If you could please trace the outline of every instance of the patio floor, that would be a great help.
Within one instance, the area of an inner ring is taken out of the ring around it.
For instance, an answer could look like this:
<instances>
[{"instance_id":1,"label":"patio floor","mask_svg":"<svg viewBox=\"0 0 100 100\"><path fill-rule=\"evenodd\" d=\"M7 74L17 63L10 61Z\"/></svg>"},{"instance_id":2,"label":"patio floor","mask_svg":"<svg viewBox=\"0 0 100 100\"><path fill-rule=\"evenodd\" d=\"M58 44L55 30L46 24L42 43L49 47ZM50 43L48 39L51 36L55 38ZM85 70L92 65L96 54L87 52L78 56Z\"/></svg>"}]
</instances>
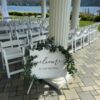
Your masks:
<instances>
[{"instance_id":1,"label":"patio floor","mask_svg":"<svg viewBox=\"0 0 100 100\"><path fill-rule=\"evenodd\" d=\"M69 90L68 90L65 85L61 90L62 94L59 94L55 89L51 87L47 84L41 80L40 79L40 83L38 83L32 87L32 88L29 95L26 94L27 89L25 89L23 80L19 77L21 76L14 76L10 79L7 79L6 75L2 70L0 67L0 100L100 100L100 35L98 39L93 43L89 46L85 47L85 48L80 50L73 54L73 55L75 59L77 69L78 67L78 72L76 76L74 81L73 82L68 84L69 86Z\"/></svg>"}]
</instances>

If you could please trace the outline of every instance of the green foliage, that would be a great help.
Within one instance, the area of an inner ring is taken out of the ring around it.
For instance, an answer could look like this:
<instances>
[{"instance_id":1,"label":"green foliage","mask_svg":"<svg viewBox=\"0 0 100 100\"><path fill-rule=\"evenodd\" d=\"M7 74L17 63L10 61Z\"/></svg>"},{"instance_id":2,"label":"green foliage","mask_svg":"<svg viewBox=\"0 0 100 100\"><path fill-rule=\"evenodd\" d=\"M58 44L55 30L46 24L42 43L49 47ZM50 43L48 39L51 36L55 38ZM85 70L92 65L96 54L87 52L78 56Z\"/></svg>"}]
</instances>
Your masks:
<instances>
[{"instance_id":1,"label":"green foliage","mask_svg":"<svg viewBox=\"0 0 100 100\"><path fill-rule=\"evenodd\" d=\"M50 15L49 14L48 12L46 15L46 16L48 19Z\"/></svg>"},{"instance_id":2,"label":"green foliage","mask_svg":"<svg viewBox=\"0 0 100 100\"><path fill-rule=\"evenodd\" d=\"M100 15L95 15L83 13L80 13L81 22L82 21L89 21L100 22Z\"/></svg>"},{"instance_id":3,"label":"green foliage","mask_svg":"<svg viewBox=\"0 0 100 100\"><path fill-rule=\"evenodd\" d=\"M74 60L72 56L69 52L69 47L66 51L66 49L63 48L65 47L60 46L56 46L54 43L54 38L49 38L44 42L45 41L41 41L41 43L38 43L37 46L33 47L32 50L39 50L39 51L43 49L44 48L45 48L51 52L53 53L57 51L58 50L65 56L65 60L64 65L65 63L65 68L69 74L71 74L73 77L74 75L77 71L77 68L76 70ZM29 51L31 49L30 46L26 48L25 51L25 62L26 60L24 67L24 71L25 69L24 74L24 80L26 84L26 86L29 85L30 81L33 81L34 83L37 82L38 82L38 81L35 75L31 76L31 71L32 67L36 67L37 63L33 62L35 61L33 60L37 58L37 56L32 56L34 57L30 56Z\"/></svg>"},{"instance_id":4,"label":"green foliage","mask_svg":"<svg viewBox=\"0 0 100 100\"><path fill-rule=\"evenodd\" d=\"M100 22L100 15L96 15L98 16L95 16L94 21L96 22Z\"/></svg>"},{"instance_id":5,"label":"green foliage","mask_svg":"<svg viewBox=\"0 0 100 100\"><path fill-rule=\"evenodd\" d=\"M34 67L38 64L33 62L32 62L37 56L32 57L32 56L29 55L30 46L26 48L25 51L25 56L24 54L25 58L24 69L24 74L23 72L24 76L24 78L23 76L25 83L24 81L25 85L25 88L28 84L29 86L30 81L33 80L34 82L38 79L34 76L36 75L31 76L31 69L34 65Z\"/></svg>"},{"instance_id":6,"label":"green foliage","mask_svg":"<svg viewBox=\"0 0 100 100\"><path fill-rule=\"evenodd\" d=\"M21 13L23 12L9 12L9 15L18 16L35 16L36 13L26 12Z\"/></svg>"},{"instance_id":7,"label":"green foliage","mask_svg":"<svg viewBox=\"0 0 100 100\"><path fill-rule=\"evenodd\" d=\"M100 31L100 26L99 24L98 30Z\"/></svg>"},{"instance_id":8,"label":"green foliage","mask_svg":"<svg viewBox=\"0 0 100 100\"><path fill-rule=\"evenodd\" d=\"M93 21L94 19L94 15L82 13L80 15L81 20L84 21Z\"/></svg>"},{"instance_id":9,"label":"green foliage","mask_svg":"<svg viewBox=\"0 0 100 100\"><path fill-rule=\"evenodd\" d=\"M61 46L58 47L59 51L63 52L61 53L64 54L66 59L65 58L65 62L66 68L70 75L71 74L73 77L74 75L77 71L77 68L76 70L74 60L72 56L69 52L69 49L71 48L69 48L66 50Z\"/></svg>"},{"instance_id":10,"label":"green foliage","mask_svg":"<svg viewBox=\"0 0 100 100\"><path fill-rule=\"evenodd\" d=\"M23 16L23 13L19 12L9 12L9 15L14 15L19 16Z\"/></svg>"},{"instance_id":11,"label":"green foliage","mask_svg":"<svg viewBox=\"0 0 100 100\"><path fill-rule=\"evenodd\" d=\"M42 16L41 13L37 13L27 12L9 12L9 15L18 16L33 16L37 17L38 16ZM48 19L49 15L48 12L46 16Z\"/></svg>"},{"instance_id":12,"label":"green foliage","mask_svg":"<svg viewBox=\"0 0 100 100\"><path fill-rule=\"evenodd\" d=\"M82 27L90 25L96 23L92 21L80 21L80 27ZM100 24L98 27L98 31L100 31Z\"/></svg>"},{"instance_id":13,"label":"green foliage","mask_svg":"<svg viewBox=\"0 0 100 100\"><path fill-rule=\"evenodd\" d=\"M37 46L33 47L33 50L39 50L39 51L43 49L44 48L45 48L51 52L53 53L57 51L58 49L65 57L65 63L66 69L69 73L69 75L70 73L73 77L77 70L75 67L75 65L74 60L72 56L69 52L69 47L66 51L66 49L63 48L65 47L60 46L56 46L54 43L54 38L49 38L44 42L45 41L41 41L41 43L37 43ZM35 64L31 63L32 60L36 58L37 57L32 57L34 58L28 58L27 61L25 71L26 69L26 74L28 72L27 76L28 75L30 75L30 72L31 66L35 65L33 64L37 65L34 63ZM28 52L25 53L30 54Z\"/></svg>"}]
</instances>

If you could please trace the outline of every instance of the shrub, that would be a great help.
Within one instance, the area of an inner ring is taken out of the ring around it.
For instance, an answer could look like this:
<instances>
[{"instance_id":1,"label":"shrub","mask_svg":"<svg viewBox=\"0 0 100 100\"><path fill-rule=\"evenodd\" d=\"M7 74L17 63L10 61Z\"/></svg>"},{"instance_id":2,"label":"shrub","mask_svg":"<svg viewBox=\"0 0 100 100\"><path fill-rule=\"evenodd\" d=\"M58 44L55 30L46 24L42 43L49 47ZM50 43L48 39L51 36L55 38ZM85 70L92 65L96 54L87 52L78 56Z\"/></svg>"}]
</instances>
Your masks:
<instances>
[{"instance_id":1,"label":"shrub","mask_svg":"<svg viewBox=\"0 0 100 100\"><path fill-rule=\"evenodd\" d=\"M81 13L80 16L81 20L84 21L93 21L94 19L94 15Z\"/></svg>"},{"instance_id":2,"label":"shrub","mask_svg":"<svg viewBox=\"0 0 100 100\"><path fill-rule=\"evenodd\" d=\"M9 15L14 15L19 16L23 16L23 13L19 12L9 12Z\"/></svg>"},{"instance_id":3,"label":"shrub","mask_svg":"<svg viewBox=\"0 0 100 100\"><path fill-rule=\"evenodd\" d=\"M47 13L46 15L47 19L49 17L49 13Z\"/></svg>"},{"instance_id":4,"label":"shrub","mask_svg":"<svg viewBox=\"0 0 100 100\"><path fill-rule=\"evenodd\" d=\"M100 15L96 15L98 16L95 16L94 21L96 22L100 22Z\"/></svg>"},{"instance_id":5,"label":"shrub","mask_svg":"<svg viewBox=\"0 0 100 100\"><path fill-rule=\"evenodd\" d=\"M34 14L35 13L27 12L29 13L25 12L23 13L21 12L9 12L10 15L21 16L33 16Z\"/></svg>"},{"instance_id":6,"label":"shrub","mask_svg":"<svg viewBox=\"0 0 100 100\"><path fill-rule=\"evenodd\" d=\"M41 16L41 13L37 13L27 12L21 13L23 12L9 12L9 15L18 16L35 16L36 17ZM49 16L48 12L46 15L47 19Z\"/></svg>"}]
</instances>

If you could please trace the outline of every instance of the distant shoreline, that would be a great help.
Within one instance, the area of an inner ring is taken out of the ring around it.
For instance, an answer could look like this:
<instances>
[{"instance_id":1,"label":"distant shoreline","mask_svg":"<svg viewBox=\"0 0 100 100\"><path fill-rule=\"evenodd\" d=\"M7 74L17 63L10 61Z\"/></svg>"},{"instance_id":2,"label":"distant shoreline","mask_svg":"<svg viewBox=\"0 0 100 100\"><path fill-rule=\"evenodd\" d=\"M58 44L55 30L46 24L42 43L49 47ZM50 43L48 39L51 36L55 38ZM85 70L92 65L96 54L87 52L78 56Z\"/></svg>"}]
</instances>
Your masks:
<instances>
[{"instance_id":1,"label":"distant shoreline","mask_svg":"<svg viewBox=\"0 0 100 100\"><path fill-rule=\"evenodd\" d=\"M41 6L16 6L12 5L14 6L8 6L8 11L17 12L29 12L32 13L30 12L35 13L41 13ZM99 11L100 7L96 6L85 6L87 7L84 6L82 7L80 7L80 12L89 12L93 14L95 13L95 15L98 9ZM49 7L47 7L47 12L49 9Z\"/></svg>"},{"instance_id":2,"label":"distant shoreline","mask_svg":"<svg viewBox=\"0 0 100 100\"><path fill-rule=\"evenodd\" d=\"M7 5L10 6L32 6L30 7L35 6L42 6L40 5ZM85 6L80 6L83 7L100 7L99 5L95 6L88 5L90 6L87 5ZM48 6L48 5L47 4L47 6Z\"/></svg>"}]
</instances>

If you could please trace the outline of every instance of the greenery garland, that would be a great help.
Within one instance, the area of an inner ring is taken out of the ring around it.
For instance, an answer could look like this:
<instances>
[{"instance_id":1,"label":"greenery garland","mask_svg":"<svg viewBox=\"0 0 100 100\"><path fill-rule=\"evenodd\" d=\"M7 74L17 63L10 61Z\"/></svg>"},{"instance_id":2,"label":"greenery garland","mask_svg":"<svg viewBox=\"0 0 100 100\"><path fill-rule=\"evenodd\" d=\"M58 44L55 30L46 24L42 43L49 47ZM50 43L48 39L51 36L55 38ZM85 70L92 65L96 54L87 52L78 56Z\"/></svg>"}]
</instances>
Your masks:
<instances>
[{"instance_id":1,"label":"greenery garland","mask_svg":"<svg viewBox=\"0 0 100 100\"><path fill-rule=\"evenodd\" d=\"M30 46L25 49L25 56L26 62L24 66L24 71L25 69L24 76L35 81L36 80L36 76L34 75L35 76L30 76L31 72L31 69L33 65L35 66L38 64L36 63L31 62L38 56L35 56L33 57L29 55L29 51L30 49L34 50L38 50L39 51L43 49L44 48L50 51L51 52L56 52L56 50L58 50L65 56L65 60L64 65L65 63L65 68L69 73L69 75L70 73L73 77L74 75L77 71L77 68L76 70L74 60L72 56L69 52L69 47L66 51L66 49L63 48L65 47L60 46L56 46L54 43L54 38L48 38L47 40L43 41L42 40L40 44L39 41L36 46L34 46L31 48Z\"/></svg>"}]
</instances>

